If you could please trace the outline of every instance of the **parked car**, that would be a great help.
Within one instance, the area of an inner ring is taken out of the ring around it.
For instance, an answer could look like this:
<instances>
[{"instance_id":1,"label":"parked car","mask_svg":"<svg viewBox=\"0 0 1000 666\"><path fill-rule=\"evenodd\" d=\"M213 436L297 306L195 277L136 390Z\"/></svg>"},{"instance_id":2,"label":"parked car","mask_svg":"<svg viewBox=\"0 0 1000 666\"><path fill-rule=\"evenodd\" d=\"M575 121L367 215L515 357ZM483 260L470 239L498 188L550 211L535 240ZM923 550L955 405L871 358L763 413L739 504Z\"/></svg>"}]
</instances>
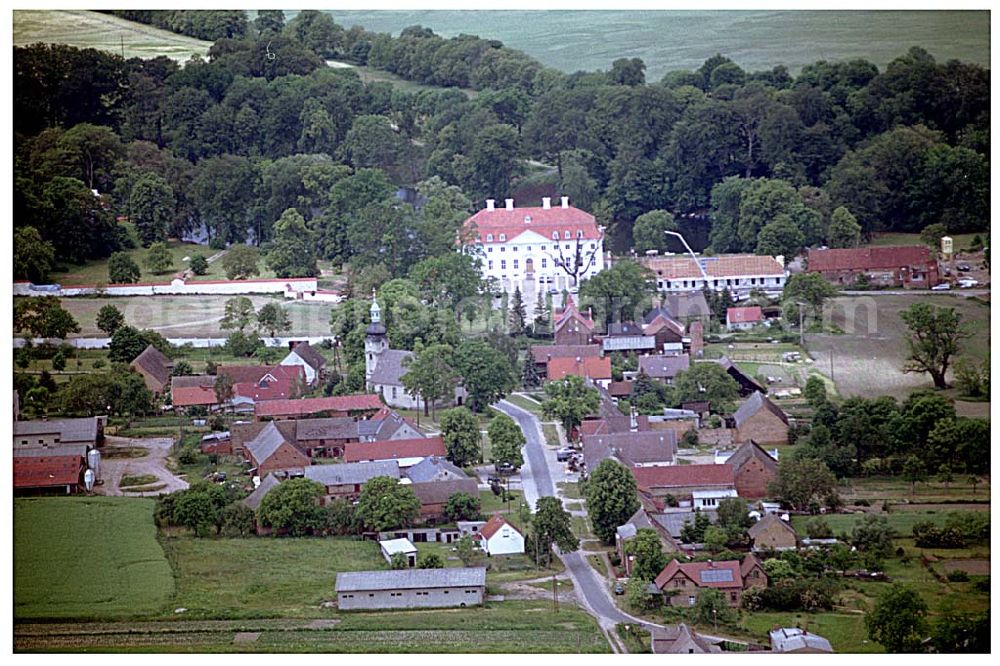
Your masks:
<instances>
[{"instance_id":1,"label":"parked car","mask_svg":"<svg viewBox=\"0 0 1000 666\"><path fill-rule=\"evenodd\" d=\"M505 462L495 464L495 469L498 474L505 476L513 474L515 470L513 466L509 463Z\"/></svg>"},{"instance_id":2,"label":"parked car","mask_svg":"<svg viewBox=\"0 0 1000 666\"><path fill-rule=\"evenodd\" d=\"M575 453L575 449L568 447L562 447L557 452L557 461L562 462L568 461Z\"/></svg>"},{"instance_id":3,"label":"parked car","mask_svg":"<svg viewBox=\"0 0 1000 666\"><path fill-rule=\"evenodd\" d=\"M623 595L625 592L625 587L620 581L614 584L613 590L615 595Z\"/></svg>"},{"instance_id":4,"label":"parked car","mask_svg":"<svg viewBox=\"0 0 1000 666\"><path fill-rule=\"evenodd\" d=\"M971 266L966 263L962 263L957 265L957 270L961 272L967 272L971 270Z\"/></svg>"},{"instance_id":5,"label":"parked car","mask_svg":"<svg viewBox=\"0 0 1000 666\"><path fill-rule=\"evenodd\" d=\"M958 281L958 286L961 288L970 288L975 287L979 285L979 281L972 278L963 278Z\"/></svg>"},{"instance_id":6,"label":"parked car","mask_svg":"<svg viewBox=\"0 0 1000 666\"><path fill-rule=\"evenodd\" d=\"M948 283L941 283L934 286L930 290L937 291L942 291L949 290L952 286Z\"/></svg>"}]
</instances>

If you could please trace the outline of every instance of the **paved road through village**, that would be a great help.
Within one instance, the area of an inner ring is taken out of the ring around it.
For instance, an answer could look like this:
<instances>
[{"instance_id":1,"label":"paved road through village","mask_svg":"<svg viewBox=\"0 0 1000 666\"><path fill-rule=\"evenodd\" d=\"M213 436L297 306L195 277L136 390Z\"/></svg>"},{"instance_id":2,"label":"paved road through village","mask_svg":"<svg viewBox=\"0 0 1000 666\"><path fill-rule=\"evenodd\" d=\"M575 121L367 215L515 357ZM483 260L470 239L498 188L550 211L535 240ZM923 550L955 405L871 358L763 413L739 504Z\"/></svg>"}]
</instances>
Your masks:
<instances>
[{"instance_id":1,"label":"paved road through village","mask_svg":"<svg viewBox=\"0 0 1000 666\"><path fill-rule=\"evenodd\" d=\"M604 630L612 630L617 623L638 623L649 626L656 626L629 615L617 608L611 596L608 582L601 577L587 561L584 555L578 551L569 553L559 553L581 601L590 613L596 617ZM525 464L522 470L522 484L526 498L542 496L556 496L552 475L560 470L551 470L544 452L543 436L540 423L535 415L507 401L502 401L494 406L517 421L525 435Z\"/></svg>"}]
</instances>

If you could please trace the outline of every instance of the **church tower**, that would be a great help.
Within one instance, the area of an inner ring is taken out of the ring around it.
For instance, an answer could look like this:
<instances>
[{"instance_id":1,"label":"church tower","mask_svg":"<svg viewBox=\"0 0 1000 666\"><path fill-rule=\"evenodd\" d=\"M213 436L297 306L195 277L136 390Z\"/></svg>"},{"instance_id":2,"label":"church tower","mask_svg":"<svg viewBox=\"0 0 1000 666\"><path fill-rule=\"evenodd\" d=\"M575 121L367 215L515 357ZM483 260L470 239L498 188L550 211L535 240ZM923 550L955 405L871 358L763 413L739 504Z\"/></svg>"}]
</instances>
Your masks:
<instances>
[{"instance_id":1,"label":"church tower","mask_svg":"<svg viewBox=\"0 0 1000 666\"><path fill-rule=\"evenodd\" d=\"M385 326L381 322L381 310L375 297L375 290L373 289L372 305L370 311L371 322L366 329L365 348L365 362L366 366L365 373L367 389L372 390L373 388L370 382L373 373L383 352L388 349L388 345Z\"/></svg>"}]
</instances>

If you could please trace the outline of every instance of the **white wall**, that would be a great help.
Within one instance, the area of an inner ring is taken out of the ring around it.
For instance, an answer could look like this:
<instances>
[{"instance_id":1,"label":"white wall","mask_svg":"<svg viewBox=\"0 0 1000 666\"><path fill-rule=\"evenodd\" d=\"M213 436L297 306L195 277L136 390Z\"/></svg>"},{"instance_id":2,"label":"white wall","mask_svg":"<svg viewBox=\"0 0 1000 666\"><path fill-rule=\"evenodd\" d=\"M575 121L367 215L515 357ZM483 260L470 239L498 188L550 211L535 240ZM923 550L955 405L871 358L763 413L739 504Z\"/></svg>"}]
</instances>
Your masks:
<instances>
[{"instance_id":1,"label":"white wall","mask_svg":"<svg viewBox=\"0 0 1000 666\"><path fill-rule=\"evenodd\" d=\"M505 525L487 541L485 550L491 555L520 554L525 552L524 537L512 528ZM503 535L507 533L506 537Z\"/></svg>"},{"instance_id":2,"label":"white wall","mask_svg":"<svg viewBox=\"0 0 1000 666\"><path fill-rule=\"evenodd\" d=\"M109 296L193 295L229 295L271 293L281 293L290 298L301 298L305 300L325 300L329 297L305 296L317 290L317 278L290 278L286 279L215 281L201 282L176 279L168 283L155 283L107 285L100 292ZM52 291L31 290L31 284L26 282L15 282L13 286L14 296L53 296L68 297L98 294L97 288L92 285L70 286Z\"/></svg>"}]
</instances>

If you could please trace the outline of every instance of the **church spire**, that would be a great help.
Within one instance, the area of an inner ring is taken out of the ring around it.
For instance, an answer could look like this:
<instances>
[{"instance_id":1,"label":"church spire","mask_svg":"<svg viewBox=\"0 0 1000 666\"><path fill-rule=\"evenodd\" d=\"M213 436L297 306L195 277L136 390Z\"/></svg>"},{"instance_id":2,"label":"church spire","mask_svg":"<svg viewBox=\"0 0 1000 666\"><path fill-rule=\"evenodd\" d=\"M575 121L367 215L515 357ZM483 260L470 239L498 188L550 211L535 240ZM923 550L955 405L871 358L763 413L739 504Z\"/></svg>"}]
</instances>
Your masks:
<instances>
[{"instance_id":1,"label":"church spire","mask_svg":"<svg viewBox=\"0 0 1000 666\"><path fill-rule=\"evenodd\" d=\"M381 310L377 302L376 297L376 291L373 286L372 293L372 303L370 311L371 323L380 323L381 315Z\"/></svg>"}]
</instances>

